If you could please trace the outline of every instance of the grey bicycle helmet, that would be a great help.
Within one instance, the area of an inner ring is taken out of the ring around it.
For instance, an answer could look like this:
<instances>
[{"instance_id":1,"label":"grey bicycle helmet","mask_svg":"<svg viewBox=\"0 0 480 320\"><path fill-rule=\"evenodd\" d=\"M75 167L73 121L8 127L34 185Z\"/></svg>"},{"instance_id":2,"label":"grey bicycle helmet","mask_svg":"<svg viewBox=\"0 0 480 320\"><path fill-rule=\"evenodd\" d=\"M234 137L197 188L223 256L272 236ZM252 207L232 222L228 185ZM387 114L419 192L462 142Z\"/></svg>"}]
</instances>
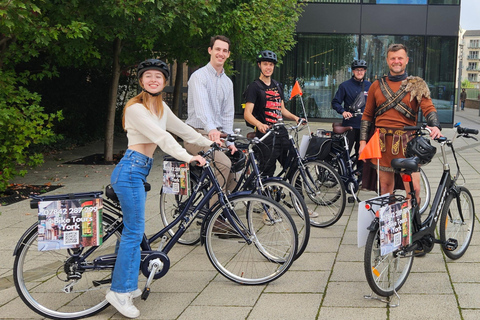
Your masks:
<instances>
[{"instance_id":1,"label":"grey bicycle helmet","mask_svg":"<svg viewBox=\"0 0 480 320\"><path fill-rule=\"evenodd\" d=\"M163 73L166 79L167 80L168 80L170 73L169 69L167 65L164 61L157 59L148 59L138 64L137 70L138 78L142 78L141 77L145 71L150 70L157 70Z\"/></svg>"},{"instance_id":2,"label":"grey bicycle helmet","mask_svg":"<svg viewBox=\"0 0 480 320\"><path fill-rule=\"evenodd\" d=\"M225 153L229 158L230 159L232 164L231 168L231 172L238 172L244 169L246 164L246 158L245 154L241 151L237 150L238 151L235 151L233 155L232 155L230 151L228 151Z\"/></svg>"},{"instance_id":3,"label":"grey bicycle helmet","mask_svg":"<svg viewBox=\"0 0 480 320\"><path fill-rule=\"evenodd\" d=\"M351 69L353 70L357 68L363 68L367 69L368 66L365 60L354 60L351 65Z\"/></svg>"},{"instance_id":4,"label":"grey bicycle helmet","mask_svg":"<svg viewBox=\"0 0 480 320\"><path fill-rule=\"evenodd\" d=\"M259 52L256 59L257 63L261 62L262 61L266 61L273 62L275 65L277 62L277 55L273 52L269 50L264 50L260 52Z\"/></svg>"},{"instance_id":5,"label":"grey bicycle helmet","mask_svg":"<svg viewBox=\"0 0 480 320\"><path fill-rule=\"evenodd\" d=\"M433 158L436 152L436 147L432 146L429 140L421 136L416 136L408 142L406 149L406 157L418 157L420 160L420 164L425 165L429 163Z\"/></svg>"}]
</instances>

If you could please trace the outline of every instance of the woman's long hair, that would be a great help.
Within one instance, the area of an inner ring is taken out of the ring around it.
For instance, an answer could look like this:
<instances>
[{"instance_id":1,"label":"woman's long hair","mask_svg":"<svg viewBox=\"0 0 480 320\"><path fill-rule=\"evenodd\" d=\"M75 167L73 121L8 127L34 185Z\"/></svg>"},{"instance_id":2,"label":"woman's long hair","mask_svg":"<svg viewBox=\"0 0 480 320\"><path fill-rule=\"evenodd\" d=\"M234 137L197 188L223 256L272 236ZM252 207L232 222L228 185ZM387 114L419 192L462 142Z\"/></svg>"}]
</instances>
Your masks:
<instances>
[{"instance_id":1,"label":"woman's long hair","mask_svg":"<svg viewBox=\"0 0 480 320\"><path fill-rule=\"evenodd\" d=\"M126 109L130 106L137 103L141 104L154 115L158 115L160 119L163 115L164 110L163 105L163 99L161 94L157 96L153 96L145 91L142 91L141 93L134 97L129 100L126 104L123 111L122 125L125 130L125 117ZM140 87L144 88L143 83L141 77L139 80ZM166 86L166 81L165 77L162 72L163 81Z\"/></svg>"}]
</instances>

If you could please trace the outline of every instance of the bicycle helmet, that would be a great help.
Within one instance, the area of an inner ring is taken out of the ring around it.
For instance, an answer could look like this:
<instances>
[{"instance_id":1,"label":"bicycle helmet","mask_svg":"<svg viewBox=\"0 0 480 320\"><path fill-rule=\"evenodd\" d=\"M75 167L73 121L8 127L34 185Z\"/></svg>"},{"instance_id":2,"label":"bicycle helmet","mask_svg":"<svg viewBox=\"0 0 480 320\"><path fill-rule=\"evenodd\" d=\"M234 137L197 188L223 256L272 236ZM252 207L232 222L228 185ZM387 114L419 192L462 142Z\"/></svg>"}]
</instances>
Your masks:
<instances>
[{"instance_id":1,"label":"bicycle helmet","mask_svg":"<svg viewBox=\"0 0 480 320\"><path fill-rule=\"evenodd\" d=\"M430 163L436 152L436 147L432 146L429 140L421 136L416 136L407 143L406 152L406 157L418 157L420 160L420 164L425 165Z\"/></svg>"},{"instance_id":2,"label":"bicycle helmet","mask_svg":"<svg viewBox=\"0 0 480 320\"><path fill-rule=\"evenodd\" d=\"M157 70L163 73L166 79L167 80L168 80L170 73L169 69L166 63L161 60L155 59L149 59L142 62L138 64L137 70L138 78L142 78L141 77L145 71L150 70Z\"/></svg>"},{"instance_id":3,"label":"bicycle helmet","mask_svg":"<svg viewBox=\"0 0 480 320\"><path fill-rule=\"evenodd\" d=\"M259 52L256 59L257 63L259 63L262 61L267 61L271 62L275 64L277 63L277 55L273 52L269 50L264 50L260 52Z\"/></svg>"},{"instance_id":4,"label":"bicycle helmet","mask_svg":"<svg viewBox=\"0 0 480 320\"><path fill-rule=\"evenodd\" d=\"M233 155L232 155L230 151L228 151L225 153L229 158L230 159L232 164L231 168L231 172L238 172L244 169L246 164L246 158L245 154L241 151L236 150L238 151L235 151Z\"/></svg>"},{"instance_id":5,"label":"bicycle helmet","mask_svg":"<svg viewBox=\"0 0 480 320\"><path fill-rule=\"evenodd\" d=\"M351 69L353 70L357 68L363 68L367 69L368 66L365 60L354 60L351 65Z\"/></svg>"}]
</instances>

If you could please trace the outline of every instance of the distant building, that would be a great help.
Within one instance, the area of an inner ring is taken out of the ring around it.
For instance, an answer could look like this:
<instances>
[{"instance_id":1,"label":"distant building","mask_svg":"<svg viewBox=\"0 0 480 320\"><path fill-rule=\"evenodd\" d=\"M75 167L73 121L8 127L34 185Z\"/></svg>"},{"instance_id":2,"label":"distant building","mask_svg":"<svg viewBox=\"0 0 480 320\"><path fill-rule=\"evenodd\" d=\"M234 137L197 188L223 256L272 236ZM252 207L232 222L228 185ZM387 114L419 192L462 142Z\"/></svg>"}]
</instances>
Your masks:
<instances>
[{"instance_id":1,"label":"distant building","mask_svg":"<svg viewBox=\"0 0 480 320\"><path fill-rule=\"evenodd\" d=\"M480 88L480 30L468 30L463 33L459 45L460 49L459 51L462 62L461 81L468 80L476 89Z\"/></svg>"}]
</instances>

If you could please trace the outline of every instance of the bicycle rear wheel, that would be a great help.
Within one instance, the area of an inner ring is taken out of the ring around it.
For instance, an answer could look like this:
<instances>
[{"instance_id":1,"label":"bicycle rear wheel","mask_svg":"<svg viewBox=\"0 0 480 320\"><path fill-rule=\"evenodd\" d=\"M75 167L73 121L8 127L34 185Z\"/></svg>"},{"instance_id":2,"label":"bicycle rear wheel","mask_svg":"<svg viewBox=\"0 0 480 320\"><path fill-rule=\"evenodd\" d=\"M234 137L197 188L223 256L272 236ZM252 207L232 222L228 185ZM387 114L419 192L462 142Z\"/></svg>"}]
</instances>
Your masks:
<instances>
[{"instance_id":1,"label":"bicycle rear wheel","mask_svg":"<svg viewBox=\"0 0 480 320\"><path fill-rule=\"evenodd\" d=\"M475 219L474 200L469 190L464 187L458 187L458 194L452 191L446 198L440 221L440 240L445 241L451 238L458 240L458 246L455 250L451 251L442 246L445 255L451 259L457 259L463 256L467 249L471 241L473 235Z\"/></svg>"},{"instance_id":2,"label":"bicycle rear wheel","mask_svg":"<svg viewBox=\"0 0 480 320\"><path fill-rule=\"evenodd\" d=\"M310 216L308 212L308 209L303 198L295 188L285 181L281 180L268 180L263 182L263 184L266 189L264 194L280 204L290 215L295 225L297 231L298 241L297 253L295 259L298 259L305 250L308 244L310 233Z\"/></svg>"},{"instance_id":3,"label":"bicycle rear wheel","mask_svg":"<svg viewBox=\"0 0 480 320\"><path fill-rule=\"evenodd\" d=\"M330 165L322 161L310 161L305 164L305 171L303 176L302 174L303 168L298 168L292 177L291 183L302 195L308 208L309 212L314 212L319 215L316 218L310 217L310 224L316 227L327 227L332 225L340 219L344 211L346 203L346 193L344 184L338 172Z\"/></svg>"},{"instance_id":4,"label":"bicycle rear wheel","mask_svg":"<svg viewBox=\"0 0 480 320\"><path fill-rule=\"evenodd\" d=\"M65 249L59 250L39 251L37 224L34 224L27 235L23 239L19 245L14 264L13 275L16 288L19 295L26 305L35 312L45 317L57 319L76 319L91 316L103 310L110 304L104 298L111 285L111 277L112 269L92 269L86 270L76 264L73 256ZM92 266L92 260L101 255L114 253L117 241L121 236L121 229L114 231L108 231L116 220L104 213L103 218L104 238L110 237L89 256L84 264Z\"/></svg>"},{"instance_id":5,"label":"bicycle rear wheel","mask_svg":"<svg viewBox=\"0 0 480 320\"><path fill-rule=\"evenodd\" d=\"M387 297L391 296L401 288L407 279L413 264L413 256L410 252L407 256L402 256L396 251L383 255L381 254L380 235L380 230L369 232L366 244L364 258L364 269L367 281L373 292L380 296Z\"/></svg>"},{"instance_id":6,"label":"bicycle rear wheel","mask_svg":"<svg viewBox=\"0 0 480 320\"><path fill-rule=\"evenodd\" d=\"M216 269L225 277L237 283L251 285L263 284L273 281L285 273L293 262L296 254L297 240L297 234L295 226L288 213L280 206L272 200L264 196L252 194L235 196L229 199L232 210L228 210L235 222L252 243L248 243L223 217L227 215L222 208L217 208L210 217L205 232L205 246L208 257ZM264 223L264 216L269 216L269 223ZM229 233L219 232L219 229L229 230Z\"/></svg>"},{"instance_id":7,"label":"bicycle rear wheel","mask_svg":"<svg viewBox=\"0 0 480 320\"><path fill-rule=\"evenodd\" d=\"M429 182L427 177L424 171L420 168L419 170L420 174L420 201L421 201L419 210L420 214L422 214L427 211L427 210L430 206L431 196L431 191ZM406 197L406 194L405 190L395 190L395 194L397 194L402 195Z\"/></svg>"}]
</instances>

